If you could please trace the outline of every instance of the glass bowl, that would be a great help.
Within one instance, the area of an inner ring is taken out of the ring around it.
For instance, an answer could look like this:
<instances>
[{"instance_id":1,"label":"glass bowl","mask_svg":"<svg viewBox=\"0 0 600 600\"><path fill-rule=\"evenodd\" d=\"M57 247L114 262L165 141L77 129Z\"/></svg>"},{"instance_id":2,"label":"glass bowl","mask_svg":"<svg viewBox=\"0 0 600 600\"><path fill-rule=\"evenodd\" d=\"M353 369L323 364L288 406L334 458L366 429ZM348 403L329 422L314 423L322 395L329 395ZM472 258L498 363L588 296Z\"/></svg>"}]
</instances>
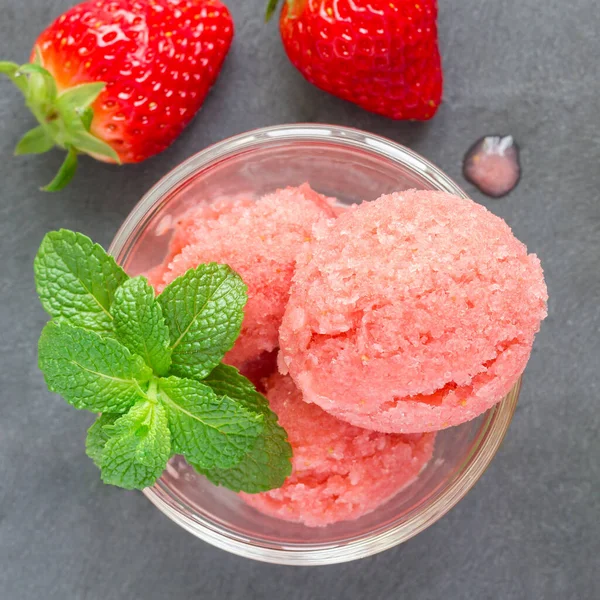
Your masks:
<instances>
[{"instance_id":1,"label":"glass bowl","mask_svg":"<svg viewBox=\"0 0 600 600\"><path fill-rule=\"evenodd\" d=\"M440 170L412 151L386 139L353 129L322 125L291 125L266 128L233 137L203 150L177 167L154 186L135 207L118 232L109 250L131 275L146 273L161 262L166 255L173 224L186 209L198 202L242 193L260 196L281 187L309 182L314 189L345 203L373 200L384 193L412 188L440 190L465 197L465 193ZM197 473L180 457L174 457L156 485L143 491L145 495L171 519L196 536L222 549L246 557L273 563L297 565L321 565L353 560L377 553L407 540L437 521L462 498L482 475L502 442L516 407L520 380L503 401L475 420L440 432L437 437L434 456L414 482L372 513L354 521L343 522L322 528L313 528L268 517L247 506L233 492L214 486Z\"/></svg>"}]
</instances>

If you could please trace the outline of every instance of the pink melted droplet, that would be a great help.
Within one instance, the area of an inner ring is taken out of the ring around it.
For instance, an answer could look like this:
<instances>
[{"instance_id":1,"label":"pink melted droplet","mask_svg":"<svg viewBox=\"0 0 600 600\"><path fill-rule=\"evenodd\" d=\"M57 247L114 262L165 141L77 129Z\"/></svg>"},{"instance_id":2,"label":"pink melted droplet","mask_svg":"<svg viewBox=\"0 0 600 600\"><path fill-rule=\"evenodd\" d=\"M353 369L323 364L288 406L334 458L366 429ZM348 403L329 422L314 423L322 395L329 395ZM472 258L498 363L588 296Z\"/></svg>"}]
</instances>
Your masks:
<instances>
[{"instance_id":1,"label":"pink melted droplet","mask_svg":"<svg viewBox=\"0 0 600 600\"><path fill-rule=\"evenodd\" d=\"M519 158L519 149L512 136L503 136L492 135L483 137L474 144L467 152L464 159L463 170L464 177L486 195L495 198L500 198L513 190L519 181L521 174L521 170Z\"/></svg>"}]
</instances>

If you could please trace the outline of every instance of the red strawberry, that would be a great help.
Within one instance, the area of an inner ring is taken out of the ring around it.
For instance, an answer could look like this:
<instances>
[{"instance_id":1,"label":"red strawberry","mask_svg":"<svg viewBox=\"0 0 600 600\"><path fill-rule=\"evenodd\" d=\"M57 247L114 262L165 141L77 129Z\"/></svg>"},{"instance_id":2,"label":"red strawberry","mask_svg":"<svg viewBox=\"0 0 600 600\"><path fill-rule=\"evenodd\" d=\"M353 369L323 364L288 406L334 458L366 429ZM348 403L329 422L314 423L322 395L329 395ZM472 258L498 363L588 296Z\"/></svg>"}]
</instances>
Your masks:
<instances>
[{"instance_id":1,"label":"red strawberry","mask_svg":"<svg viewBox=\"0 0 600 600\"><path fill-rule=\"evenodd\" d=\"M367 110L395 119L428 120L434 115L441 101L442 91L442 73L437 41L437 0L285 0L280 18L280 29L284 47L290 60L308 81L327 92L356 104ZM270 0L267 14L268 18L276 8L278 0Z\"/></svg>"},{"instance_id":2,"label":"red strawberry","mask_svg":"<svg viewBox=\"0 0 600 600\"><path fill-rule=\"evenodd\" d=\"M127 163L142 161L168 147L182 131L199 109L219 73L233 37L233 23L227 8L218 0L93 0L75 6L62 15L39 36L32 52L31 63L20 67L14 63L0 62L0 72L7 74L22 91L40 126L27 133L17 146L16 154L45 152L56 145L67 150L68 154L58 175L45 189L54 191L64 186L74 174L78 153L85 153L103 161Z\"/></svg>"}]
</instances>

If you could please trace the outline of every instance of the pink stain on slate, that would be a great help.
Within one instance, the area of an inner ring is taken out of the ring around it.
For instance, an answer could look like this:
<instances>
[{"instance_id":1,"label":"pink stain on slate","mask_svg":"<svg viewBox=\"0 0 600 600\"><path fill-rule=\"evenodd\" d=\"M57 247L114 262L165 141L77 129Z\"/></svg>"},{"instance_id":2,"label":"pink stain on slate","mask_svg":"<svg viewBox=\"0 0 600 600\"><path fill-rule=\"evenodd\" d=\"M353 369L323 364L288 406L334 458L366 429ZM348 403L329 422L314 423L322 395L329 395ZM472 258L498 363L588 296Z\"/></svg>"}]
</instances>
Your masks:
<instances>
[{"instance_id":1,"label":"pink stain on slate","mask_svg":"<svg viewBox=\"0 0 600 600\"><path fill-rule=\"evenodd\" d=\"M464 160L463 169L464 177L486 195L495 198L499 198L509 193L516 187L521 175L521 169L519 159L519 149L512 136L501 136L492 135L481 138L467 151Z\"/></svg>"}]
</instances>

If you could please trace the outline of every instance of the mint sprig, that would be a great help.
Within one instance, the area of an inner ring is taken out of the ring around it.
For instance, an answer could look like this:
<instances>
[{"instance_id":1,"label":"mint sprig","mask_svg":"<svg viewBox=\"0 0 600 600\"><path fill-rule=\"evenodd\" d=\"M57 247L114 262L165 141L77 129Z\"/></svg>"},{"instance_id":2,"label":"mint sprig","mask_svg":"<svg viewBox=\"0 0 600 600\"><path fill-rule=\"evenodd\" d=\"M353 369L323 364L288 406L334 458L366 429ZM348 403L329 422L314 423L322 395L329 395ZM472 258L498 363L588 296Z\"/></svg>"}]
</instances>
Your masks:
<instances>
[{"instance_id":1,"label":"mint sprig","mask_svg":"<svg viewBox=\"0 0 600 600\"><path fill-rule=\"evenodd\" d=\"M237 274L226 265L201 265L173 281L158 298L144 277L130 278L103 249L82 234L62 230L46 234L34 263L36 286L43 305L53 318L43 329L39 343L39 364L50 390L60 394L74 407L102 413L88 431L85 451L100 469L103 482L129 489L141 489L153 484L162 473L172 453L182 454L195 468L216 483L238 491L257 492L280 486L291 471L291 449L265 398L237 370L219 363L239 335L247 289Z\"/></svg>"}]
</instances>

